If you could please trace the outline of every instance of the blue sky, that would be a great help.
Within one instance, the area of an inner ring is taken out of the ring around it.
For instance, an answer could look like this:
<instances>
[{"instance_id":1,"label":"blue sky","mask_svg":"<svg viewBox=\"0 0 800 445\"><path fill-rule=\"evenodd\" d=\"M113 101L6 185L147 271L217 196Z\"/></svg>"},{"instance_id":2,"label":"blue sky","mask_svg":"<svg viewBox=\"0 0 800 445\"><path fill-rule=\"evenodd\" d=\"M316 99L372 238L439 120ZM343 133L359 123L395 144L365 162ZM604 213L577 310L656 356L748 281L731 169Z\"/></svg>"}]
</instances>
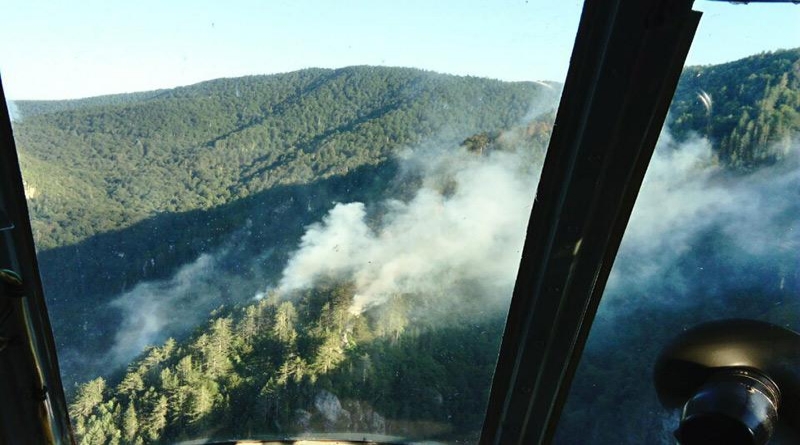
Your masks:
<instances>
[{"instance_id":1,"label":"blue sky","mask_svg":"<svg viewBox=\"0 0 800 445\"><path fill-rule=\"evenodd\" d=\"M78 1L4 0L0 5L0 71L9 99L60 99L145 90L189 84L212 78L283 72L309 67L337 67L359 64L419 67L436 71L513 80L562 80L565 75L582 3L576 0L406 0L393 2L378 0L151 1L82 0ZM800 46L800 6L788 4L736 5L697 0L696 9L707 11L689 57L689 64L721 63L766 50Z\"/></svg>"}]
</instances>

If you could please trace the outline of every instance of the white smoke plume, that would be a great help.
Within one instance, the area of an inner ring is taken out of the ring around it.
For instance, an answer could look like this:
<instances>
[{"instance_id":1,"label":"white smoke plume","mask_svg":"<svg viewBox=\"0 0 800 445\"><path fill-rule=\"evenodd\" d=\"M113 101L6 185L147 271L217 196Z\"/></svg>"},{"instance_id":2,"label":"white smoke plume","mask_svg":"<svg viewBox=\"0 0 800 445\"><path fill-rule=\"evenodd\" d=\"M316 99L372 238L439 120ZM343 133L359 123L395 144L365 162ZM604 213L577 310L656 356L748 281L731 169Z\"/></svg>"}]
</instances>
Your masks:
<instances>
[{"instance_id":1,"label":"white smoke plume","mask_svg":"<svg viewBox=\"0 0 800 445\"><path fill-rule=\"evenodd\" d=\"M601 316L611 316L618 312L647 305L684 305L705 306L709 316L755 316L759 314L730 313L734 296L740 292L758 293L763 299L778 298L790 286L797 286L800 258L800 204L797 199L800 188L800 159L796 149L778 164L747 174L730 172L717 163L708 140L698 138L678 145L666 134L662 134L622 243L600 312ZM764 307L780 302L764 302Z\"/></svg>"},{"instance_id":2,"label":"white smoke plume","mask_svg":"<svg viewBox=\"0 0 800 445\"><path fill-rule=\"evenodd\" d=\"M615 424L614 436L622 443L674 443L673 433L680 412L671 413L659 404L651 379L654 364L661 350L680 332L699 323L728 318L758 319L796 330L800 328L800 193L800 145L796 144L784 160L749 173L731 171L718 163L708 140L696 139L676 144L665 132L661 137L633 211L589 337L565 410L565 426L559 431L564 437L558 443L577 443L591 440L588 434L578 433L587 420L578 413L605 413L596 424Z\"/></svg>"},{"instance_id":3,"label":"white smoke plume","mask_svg":"<svg viewBox=\"0 0 800 445\"><path fill-rule=\"evenodd\" d=\"M426 183L409 202L390 201L381 206L386 213L376 226L363 203L337 204L321 222L310 226L284 271L278 289L287 292L309 287L322 276L354 280L357 290L352 310L357 313L394 295L410 293L439 297L448 295L463 298L463 283L478 284L479 291L491 300L507 304L515 278L539 169L518 153L493 152L487 158L460 152L439 152L434 156L416 152L410 159L410 165L424 166ZM706 298L724 303L724 298L715 297L732 290L756 287L766 282L797 281L797 256L791 253L800 251L800 231L796 197L800 176L797 159L790 159L754 174L734 174L719 165L708 140L697 138L678 144L664 131L649 168L607 288L600 316L610 316L646 304L697 303L698 291ZM765 270L785 261L782 276L765 275ZM442 193L441 183L450 176L454 182L453 194ZM687 258L699 263L694 269L687 268ZM715 246L703 245L713 238Z\"/></svg>"},{"instance_id":4,"label":"white smoke plume","mask_svg":"<svg viewBox=\"0 0 800 445\"><path fill-rule=\"evenodd\" d=\"M201 255L197 260L184 266L171 279L160 282L143 282L114 300L109 304L122 312L123 320L115 336L114 345L106 356L114 365L122 365L128 363L146 347L162 342L169 333L180 332L194 326L207 316L209 303L215 300L221 301L220 294L215 282L215 259L210 255Z\"/></svg>"},{"instance_id":5,"label":"white smoke plume","mask_svg":"<svg viewBox=\"0 0 800 445\"><path fill-rule=\"evenodd\" d=\"M423 185L408 202L391 200L380 205L383 215L376 228L371 223L364 203L337 204L321 222L310 226L284 271L279 286L279 291L288 292L312 286L315 280L322 277L353 279L357 290L351 310L356 313L398 294L451 295L457 298L464 283L477 283L493 301L507 301L513 284L524 238L524 234L540 169L519 153L493 152L486 157L460 151L417 152L410 155L405 162L425 169Z\"/></svg>"},{"instance_id":6,"label":"white smoke plume","mask_svg":"<svg viewBox=\"0 0 800 445\"><path fill-rule=\"evenodd\" d=\"M278 287L284 293L311 287L318 278L337 277L355 280L358 290L352 310L357 313L396 294L411 293L440 297L439 303L460 304L466 295L488 296L483 302L506 304L511 293L541 162L541 153L495 151L480 156L458 147L448 151L428 147L402 154L403 176L422 178L420 187L408 201L390 200L380 203L336 203L321 222L309 226L300 243L300 248L289 258ZM248 296L257 300L264 297L264 277L256 272L251 278L240 277L235 270L225 271L224 263L237 263L250 274L261 266L271 254L242 258L236 246L246 242L250 232L245 231L219 251L202 255L196 260L183 266L174 276L166 280L142 282L109 303L122 317L113 345L104 358L105 364L126 365L147 346L158 344L170 336L180 337L203 321L210 311L228 302L242 302Z\"/></svg>"},{"instance_id":7,"label":"white smoke plume","mask_svg":"<svg viewBox=\"0 0 800 445\"><path fill-rule=\"evenodd\" d=\"M247 240L246 235L235 234L227 245L211 253L201 254L196 260L181 267L171 278L157 281L144 281L115 298L108 305L122 316L122 320L115 332L113 344L103 359L103 363L119 366L126 365L148 346L160 344L169 337L181 337L208 319L209 313L230 303L243 301L256 290L264 277L249 266L270 256L269 251L257 258L246 258L243 262L236 244ZM230 267L242 263L247 267Z\"/></svg>"},{"instance_id":8,"label":"white smoke plume","mask_svg":"<svg viewBox=\"0 0 800 445\"><path fill-rule=\"evenodd\" d=\"M498 151L478 155L459 147L448 150L419 149L404 155L404 171L422 176L422 183L409 199L369 203L336 203L322 220L308 227L283 271L276 290L286 294L314 286L317 280L331 277L355 282L356 292L351 310L357 313L399 294L417 294L436 301L440 309L459 306L505 310L511 295L541 165L541 153ZM661 138L630 221L595 324L598 330L636 308L664 305L689 305L712 301L724 306L727 291L763 286L791 289L800 283L797 253L800 249L800 227L797 196L800 185L798 156L750 175L733 175L718 164L707 140L697 139L677 145L665 132ZM231 273L221 274L216 265L229 256L255 269L262 260L221 252L200 257L168 280L142 283L114 300L112 304L124 317L107 358L112 364L125 364L146 346L189 331L206 317L209 311L229 301L242 301L264 287L258 276L248 280Z\"/></svg>"},{"instance_id":9,"label":"white smoke plume","mask_svg":"<svg viewBox=\"0 0 800 445\"><path fill-rule=\"evenodd\" d=\"M258 253L245 249L253 240L252 222L249 218L240 229L229 236L220 247L208 252L199 254L195 260L183 265L169 278L139 282L132 288L114 297L108 303L108 312L120 316L120 321L113 330L113 342L108 351L104 352L100 362L105 365L125 366L148 346L158 345L170 337L181 338L204 322L213 311L230 304L243 302L258 292L266 278L259 265L269 261L275 250L270 248ZM146 263L151 267L158 267L154 259Z\"/></svg>"}]
</instances>

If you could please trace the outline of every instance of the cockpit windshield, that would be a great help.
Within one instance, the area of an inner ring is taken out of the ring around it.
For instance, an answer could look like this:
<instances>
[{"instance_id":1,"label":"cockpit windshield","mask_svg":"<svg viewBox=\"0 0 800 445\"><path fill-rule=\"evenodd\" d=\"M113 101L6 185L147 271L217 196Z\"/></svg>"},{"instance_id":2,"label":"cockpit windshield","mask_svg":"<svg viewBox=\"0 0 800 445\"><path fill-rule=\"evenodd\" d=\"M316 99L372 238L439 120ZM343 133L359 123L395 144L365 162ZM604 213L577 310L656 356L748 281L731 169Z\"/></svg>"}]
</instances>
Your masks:
<instances>
[{"instance_id":1,"label":"cockpit windshield","mask_svg":"<svg viewBox=\"0 0 800 445\"><path fill-rule=\"evenodd\" d=\"M0 71L11 117L41 272L74 432L80 443L168 443L196 440L297 437L478 443L538 180L547 149L583 4L579 1L334 2L303 0L291 2L160 2L3 5L0 21ZM694 45L611 279L557 436L563 443L667 443L669 416L646 399L652 353L676 329L735 307L797 329L798 252L796 151L800 117L800 38L792 33L798 9L765 12L773 22L766 39L743 37L742 45L725 42L739 33L713 20L749 20L754 12L726 4L710 6L698 35L715 34L714 42ZM616 433L608 424L624 411L640 413Z\"/></svg>"},{"instance_id":2,"label":"cockpit windshield","mask_svg":"<svg viewBox=\"0 0 800 445\"><path fill-rule=\"evenodd\" d=\"M704 12L666 122L635 205L560 422L556 443L673 443L680 413L662 408L653 383L653 368L660 351L679 333L703 322L732 318L760 320L797 331L800 327L800 209L797 198L800 181L800 35L796 30L781 38L773 26L784 20L800 21L800 10L794 5L749 5L749 20L737 15L744 6L706 2L694 6ZM698 64L699 55L710 48L716 49L714 64ZM752 55L727 61L728 54L745 47ZM775 438L770 443L796 443Z\"/></svg>"},{"instance_id":3,"label":"cockpit windshield","mask_svg":"<svg viewBox=\"0 0 800 445\"><path fill-rule=\"evenodd\" d=\"M50 314L75 433L82 443L170 442L194 439L348 434L475 443L480 430L526 226L581 11L581 3L404 2L396 4L306 1L286 3L86 4L41 8L21 2L5 12L0 56Z\"/></svg>"}]
</instances>

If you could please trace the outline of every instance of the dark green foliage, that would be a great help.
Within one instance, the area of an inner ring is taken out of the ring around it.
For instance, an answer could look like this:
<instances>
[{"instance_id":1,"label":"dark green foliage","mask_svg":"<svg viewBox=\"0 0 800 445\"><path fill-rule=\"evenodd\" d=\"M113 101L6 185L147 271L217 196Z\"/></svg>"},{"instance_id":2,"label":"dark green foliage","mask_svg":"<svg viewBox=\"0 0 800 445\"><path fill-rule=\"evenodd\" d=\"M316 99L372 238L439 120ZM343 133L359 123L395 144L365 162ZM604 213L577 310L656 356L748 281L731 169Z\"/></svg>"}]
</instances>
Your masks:
<instances>
[{"instance_id":1,"label":"dark green foliage","mask_svg":"<svg viewBox=\"0 0 800 445\"><path fill-rule=\"evenodd\" d=\"M158 96L167 90L157 90L151 91L108 95L71 100L23 100L14 102L22 118L45 114L102 106L129 104L147 100Z\"/></svg>"},{"instance_id":2,"label":"dark green foliage","mask_svg":"<svg viewBox=\"0 0 800 445\"><path fill-rule=\"evenodd\" d=\"M721 65L694 67L685 68L671 108L671 128L679 137L686 137L692 132L707 136L711 139L721 161L736 169L747 170L783 159L790 147L791 140L800 130L800 48L761 54ZM705 91L712 102L706 107L700 98Z\"/></svg>"},{"instance_id":3,"label":"dark green foliage","mask_svg":"<svg viewBox=\"0 0 800 445\"><path fill-rule=\"evenodd\" d=\"M491 134L486 132L482 132L471 136L464 140L460 145L463 146L469 151L481 154L490 146L490 144L494 143L498 136L497 134Z\"/></svg>"},{"instance_id":4,"label":"dark green foliage","mask_svg":"<svg viewBox=\"0 0 800 445\"><path fill-rule=\"evenodd\" d=\"M399 149L424 141L459 141L474 132L506 127L521 120L533 102L554 102L552 91L534 83L508 83L478 78L447 76L411 69L356 67L333 70L310 69L287 74L216 80L172 90L54 103L21 103L29 115L14 127L26 181L35 191L30 203L38 249L72 244L98 233L124 228L160 213L213 208L279 185L303 184L345 174L360 166L383 163Z\"/></svg>"},{"instance_id":5,"label":"dark green foliage","mask_svg":"<svg viewBox=\"0 0 800 445\"><path fill-rule=\"evenodd\" d=\"M123 443L148 442L169 442L196 437L242 437L275 434L295 434L307 431L357 431L403 435L449 437L479 430L502 327L502 311L487 319L436 320L437 328L416 316L421 297L399 296L383 307L358 315L350 312L354 287L348 283L327 282L292 300L279 301L274 294L259 302L218 315L181 345L171 340L161 347L151 348L127 370L115 387L107 388L101 378L80 387L72 407L76 430L84 444L101 439ZM349 418L332 419L319 402L326 399L346 408ZM411 323L386 330L382 327L398 316ZM301 412L307 412L310 420L304 421Z\"/></svg>"},{"instance_id":6,"label":"dark green foliage","mask_svg":"<svg viewBox=\"0 0 800 445\"><path fill-rule=\"evenodd\" d=\"M405 185L396 181L397 167L392 160L376 166L365 166L353 170L348 174L305 184L274 187L229 204L208 210L161 214L127 228L97 235L73 245L46 250L39 254L53 327L58 344L62 371L69 392L73 383L94 370L113 340L119 321L118 312L106 304L109 300L134 287L137 282L168 279L180 265L196 260L203 253L216 252L224 245L228 253L220 264L220 273L236 274L252 278L257 274L264 274L260 286L277 278L289 253L297 247L297 242L307 225L321 218L333 202L368 201L387 194L387 189L402 189ZM258 289L249 284L229 293L229 298L216 304L232 303L251 297ZM259 271L252 271L247 264L270 251L270 260L259 264ZM93 304L85 304L89 295Z\"/></svg>"}]
</instances>

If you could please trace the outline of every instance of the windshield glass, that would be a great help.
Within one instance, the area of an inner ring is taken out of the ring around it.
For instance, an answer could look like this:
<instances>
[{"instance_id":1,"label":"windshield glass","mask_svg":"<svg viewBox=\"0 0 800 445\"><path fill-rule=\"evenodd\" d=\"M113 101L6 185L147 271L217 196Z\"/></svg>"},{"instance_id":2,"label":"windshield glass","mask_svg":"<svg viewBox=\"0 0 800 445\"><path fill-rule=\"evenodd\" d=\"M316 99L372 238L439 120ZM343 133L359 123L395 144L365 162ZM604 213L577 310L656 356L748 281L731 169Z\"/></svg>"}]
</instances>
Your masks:
<instances>
[{"instance_id":1,"label":"windshield glass","mask_svg":"<svg viewBox=\"0 0 800 445\"><path fill-rule=\"evenodd\" d=\"M75 432L81 443L152 443L197 439L314 435L321 437L388 437L476 443L533 197L580 14L581 2L399 2L294 2L158 2L3 5L0 62L14 128L48 305Z\"/></svg>"},{"instance_id":2,"label":"windshield glass","mask_svg":"<svg viewBox=\"0 0 800 445\"><path fill-rule=\"evenodd\" d=\"M674 444L680 410L668 410L659 403L652 375L658 354L678 334L698 324L719 319L744 318L769 322L789 329L800 330L800 208L797 201L800 179L800 31L790 23L800 23L800 9L795 5L738 5L706 2L695 5L704 14L653 157L639 195L606 288L560 422L556 443L631 444ZM711 66L699 56L713 47L716 51ZM776 438L771 443L797 443Z\"/></svg>"}]
</instances>

